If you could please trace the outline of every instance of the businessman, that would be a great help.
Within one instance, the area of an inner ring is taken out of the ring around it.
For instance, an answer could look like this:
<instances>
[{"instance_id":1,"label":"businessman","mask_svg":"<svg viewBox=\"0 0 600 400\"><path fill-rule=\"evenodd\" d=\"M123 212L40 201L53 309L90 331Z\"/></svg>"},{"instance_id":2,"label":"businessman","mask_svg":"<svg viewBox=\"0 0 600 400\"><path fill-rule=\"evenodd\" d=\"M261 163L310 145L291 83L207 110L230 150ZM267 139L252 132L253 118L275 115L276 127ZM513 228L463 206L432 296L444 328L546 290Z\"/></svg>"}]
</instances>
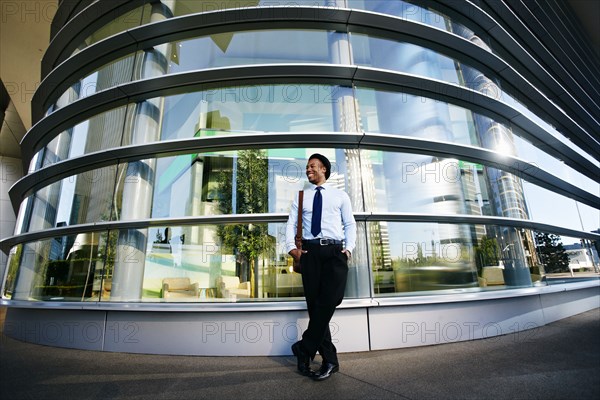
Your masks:
<instances>
[{"instance_id":1,"label":"businessman","mask_svg":"<svg viewBox=\"0 0 600 400\"><path fill-rule=\"evenodd\" d=\"M334 187L326 182L331 172L331 164L327 158L320 154L312 154L306 164L306 175L311 185L305 189L302 211L302 249L297 249L294 240L298 219L298 197L293 201L286 229L286 244L288 252L294 259L301 261L303 286L309 317L309 323L300 340L292 346L292 352L297 358L298 371L318 381L324 380L340 370L336 347L332 342L329 324L336 308L343 301L348 271L348 263L356 242L356 224L352 212L350 199L347 193ZM310 362L318 352L323 359L320 369L316 371L310 370Z\"/></svg>"}]
</instances>

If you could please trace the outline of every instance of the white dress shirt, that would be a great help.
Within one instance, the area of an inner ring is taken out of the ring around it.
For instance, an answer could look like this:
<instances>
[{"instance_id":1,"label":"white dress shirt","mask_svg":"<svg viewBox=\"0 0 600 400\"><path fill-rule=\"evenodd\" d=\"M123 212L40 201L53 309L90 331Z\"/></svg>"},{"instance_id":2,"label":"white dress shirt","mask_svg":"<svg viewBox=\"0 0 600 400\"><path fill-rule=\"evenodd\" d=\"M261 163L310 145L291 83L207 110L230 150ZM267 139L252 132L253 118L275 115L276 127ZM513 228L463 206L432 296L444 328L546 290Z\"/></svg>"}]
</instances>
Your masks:
<instances>
[{"instance_id":1,"label":"white dress shirt","mask_svg":"<svg viewBox=\"0 0 600 400\"><path fill-rule=\"evenodd\" d=\"M347 193L334 187L327 183L322 185L321 195L323 199L322 206L321 233L316 237L312 235L311 230L312 211L313 201L317 186L313 184L304 189L303 209L302 216L303 239L327 238L338 240L344 240L346 249L352 253L356 243L356 223L352 212L350 199ZM295 239L298 215L298 196L297 194L292 204L286 228L286 248L288 252L295 248Z\"/></svg>"}]
</instances>

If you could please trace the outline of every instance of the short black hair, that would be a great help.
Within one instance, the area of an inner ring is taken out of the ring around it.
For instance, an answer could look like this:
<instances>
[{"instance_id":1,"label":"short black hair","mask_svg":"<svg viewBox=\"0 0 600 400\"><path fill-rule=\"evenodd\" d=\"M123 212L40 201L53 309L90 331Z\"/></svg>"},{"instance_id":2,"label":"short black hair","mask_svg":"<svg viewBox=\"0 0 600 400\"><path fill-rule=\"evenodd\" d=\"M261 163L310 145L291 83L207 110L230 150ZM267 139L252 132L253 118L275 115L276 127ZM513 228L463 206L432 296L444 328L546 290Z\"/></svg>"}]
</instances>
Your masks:
<instances>
[{"instance_id":1,"label":"short black hair","mask_svg":"<svg viewBox=\"0 0 600 400\"><path fill-rule=\"evenodd\" d=\"M325 178L329 179L331 172L331 164L329 160L324 156L318 153L314 153L309 157L309 161L311 159L316 159L320 160L322 164L326 167Z\"/></svg>"}]
</instances>

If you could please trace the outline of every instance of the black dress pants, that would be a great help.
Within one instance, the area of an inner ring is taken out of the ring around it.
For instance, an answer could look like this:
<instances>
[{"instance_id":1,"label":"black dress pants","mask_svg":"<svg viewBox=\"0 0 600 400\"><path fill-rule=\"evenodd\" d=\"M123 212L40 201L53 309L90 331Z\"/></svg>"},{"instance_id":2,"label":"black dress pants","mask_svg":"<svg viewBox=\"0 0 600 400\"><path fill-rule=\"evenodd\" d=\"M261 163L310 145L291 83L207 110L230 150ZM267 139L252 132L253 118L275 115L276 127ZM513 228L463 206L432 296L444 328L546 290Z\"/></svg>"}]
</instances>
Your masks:
<instances>
[{"instance_id":1,"label":"black dress pants","mask_svg":"<svg viewBox=\"0 0 600 400\"><path fill-rule=\"evenodd\" d=\"M348 272L347 257L342 251L342 245L303 245L303 249L308 251L301 256L303 286L309 315L309 324L302 336L301 347L313 358L318 351L326 362L338 364L337 351L332 341L329 324L337 306L342 302L345 290Z\"/></svg>"}]
</instances>

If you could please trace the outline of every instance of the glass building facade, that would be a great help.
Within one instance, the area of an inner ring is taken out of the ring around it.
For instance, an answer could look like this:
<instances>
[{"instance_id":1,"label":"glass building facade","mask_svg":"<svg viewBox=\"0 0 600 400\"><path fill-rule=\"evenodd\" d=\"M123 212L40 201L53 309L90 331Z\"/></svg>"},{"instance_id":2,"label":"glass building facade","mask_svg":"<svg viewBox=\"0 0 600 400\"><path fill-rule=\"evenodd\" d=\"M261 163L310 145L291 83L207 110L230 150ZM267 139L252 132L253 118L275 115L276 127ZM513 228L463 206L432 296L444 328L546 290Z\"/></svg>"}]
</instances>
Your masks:
<instances>
[{"instance_id":1,"label":"glass building facade","mask_svg":"<svg viewBox=\"0 0 600 400\"><path fill-rule=\"evenodd\" d=\"M285 224L294 193L304 186L307 157L318 150L333 162L330 182L349 193L358 225L358 242L349 269L345 306L353 312L397 304L427 304L511 298L548 291L551 286L578 283L597 291L600 214L600 109L594 97L598 81L573 93L570 82L536 61L538 54L516 46L524 39L504 29L506 16L495 2L444 2L385 0L168 0L128 2L81 1L62 5L62 13L72 13L56 31L42 66L45 77L33 99L34 126L21 142L29 172L9 192L18 215L15 235L1 242L9 257L1 294L6 304L38 310L51 309L170 311L233 313L240 318L262 310L302 310L302 277L291 269L291 259L285 252ZM571 261L563 245L577 243L588 258Z\"/></svg>"}]
</instances>

